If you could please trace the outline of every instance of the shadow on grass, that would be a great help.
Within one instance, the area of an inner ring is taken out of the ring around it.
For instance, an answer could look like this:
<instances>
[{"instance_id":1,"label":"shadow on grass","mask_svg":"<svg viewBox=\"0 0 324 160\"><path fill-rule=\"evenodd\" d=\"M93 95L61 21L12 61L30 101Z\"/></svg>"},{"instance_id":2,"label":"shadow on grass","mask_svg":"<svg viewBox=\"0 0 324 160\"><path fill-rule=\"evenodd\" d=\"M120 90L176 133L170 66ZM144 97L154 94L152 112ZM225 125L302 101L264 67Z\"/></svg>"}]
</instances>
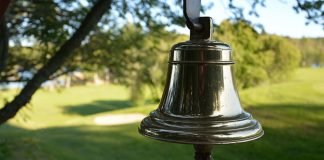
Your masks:
<instances>
[{"instance_id":1,"label":"shadow on grass","mask_svg":"<svg viewBox=\"0 0 324 160\"><path fill-rule=\"evenodd\" d=\"M54 160L58 159L71 160L86 160L90 159L97 160L116 160L120 159L131 160L154 159L155 160L172 160L193 159L193 150L191 145L184 145L161 142L144 138L137 133L137 128L138 124L133 124L110 127L94 126L81 126L50 128L35 130L26 130L9 126L0 128L0 138L6 140L4 153L10 151L5 159L13 160L17 159L34 160ZM323 137L324 129L324 106L320 105L302 104L279 104L277 105L266 105L248 108L247 111L253 114L255 118L261 122L265 131L265 135L260 139L252 142L232 145L218 145L214 147L214 156L215 160L219 159L226 160L293 160L322 160L324 156L324 141Z\"/></svg>"},{"instance_id":2,"label":"shadow on grass","mask_svg":"<svg viewBox=\"0 0 324 160\"><path fill-rule=\"evenodd\" d=\"M91 103L87 104L78 105L74 106L70 106L64 107L65 109L64 113L71 114L77 114L85 116L88 115L111 111L117 110L129 107L133 106L131 105L133 104L129 101L125 100L109 100L105 101L101 100L99 101L95 101Z\"/></svg>"},{"instance_id":3,"label":"shadow on grass","mask_svg":"<svg viewBox=\"0 0 324 160\"><path fill-rule=\"evenodd\" d=\"M96 101L86 104L71 106L62 107L64 108L64 113L69 114L76 114L84 116L106 112L118 110L130 107L133 107L133 105L131 101L127 100L98 100L100 101ZM144 105L155 104L157 103L151 100L145 100Z\"/></svg>"},{"instance_id":4,"label":"shadow on grass","mask_svg":"<svg viewBox=\"0 0 324 160\"><path fill-rule=\"evenodd\" d=\"M172 144L150 140L141 136L137 132L137 128L138 124L129 124L131 125L126 125L110 127L86 126L63 127L42 129L33 131L26 130L22 133L20 128L17 128L17 134L11 126L12 135L0 129L0 135L1 139L5 140L7 143L0 147L0 157L1 155L1 147L5 151L2 155L1 160L14 160L18 159L31 160L91 160L135 160L152 159L156 160L177 159L192 159L191 146Z\"/></svg>"},{"instance_id":5,"label":"shadow on grass","mask_svg":"<svg viewBox=\"0 0 324 160\"><path fill-rule=\"evenodd\" d=\"M270 127L278 128L283 127L294 127L300 129L309 129L304 132L315 129L322 129L322 132L324 132L324 104L291 104L269 104L259 105L256 107L253 106L248 108L247 111L251 113L255 118Z\"/></svg>"}]
</instances>

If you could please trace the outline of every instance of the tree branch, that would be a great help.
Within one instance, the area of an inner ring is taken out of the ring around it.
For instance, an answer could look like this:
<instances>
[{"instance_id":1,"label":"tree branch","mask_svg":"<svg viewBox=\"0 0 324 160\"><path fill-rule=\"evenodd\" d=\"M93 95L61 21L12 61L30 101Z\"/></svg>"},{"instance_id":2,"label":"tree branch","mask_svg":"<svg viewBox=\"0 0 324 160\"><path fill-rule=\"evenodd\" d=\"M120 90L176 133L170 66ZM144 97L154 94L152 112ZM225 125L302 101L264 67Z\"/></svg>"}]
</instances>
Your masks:
<instances>
[{"instance_id":1,"label":"tree branch","mask_svg":"<svg viewBox=\"0 0 324 160\"><path fill-rule=\"evenodd\" d=\"M102 17L104 13L110 9L111 7L112 0L99 0L92 8L85 18L80 26L72 36L69 40L67 40L55 54L35 75L26 85L18 95L11 102L6 104L0 111L0 124L4 123L8 120L16 115L18 111L30 101L33 95L41 85L44 82L62 66L66 60L72 56L74 52L73 52L76 48L80 47L81 43L99 21Z\"/></svg>"}]
</instances>

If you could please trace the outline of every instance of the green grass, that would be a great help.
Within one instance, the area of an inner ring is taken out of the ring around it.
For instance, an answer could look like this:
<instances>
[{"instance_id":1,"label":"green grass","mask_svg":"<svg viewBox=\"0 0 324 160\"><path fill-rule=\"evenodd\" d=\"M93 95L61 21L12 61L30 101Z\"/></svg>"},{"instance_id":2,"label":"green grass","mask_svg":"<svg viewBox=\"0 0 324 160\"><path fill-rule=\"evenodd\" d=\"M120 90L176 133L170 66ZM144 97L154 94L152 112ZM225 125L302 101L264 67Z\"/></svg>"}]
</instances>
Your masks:
<instances>
[{"instance_id":1,"label":"green grass","mask_svg":"<svg viewBox=\"0 0 324 160\"><path fill-rule=\"evenodd\" d=\"M99 115L122 113L147 113L157 107L155 103L133 108L128 100L128 90L120 86L106 85L108 86L94 86L76 87L59 91L38 91L31 104L20 112L18 116L6 125L0 126L0 160L101 160L134 160L151 159L158 160L175 159L179 160L188 159L193 159L193 146L161 142L144 138L137 133L137 124L122 125L111 127L93 125L93 118ZM261 122L265 131L265 136L256 141L240 144L215 146L214 153L215 160L219 159L226 160L271 160L275 159L290 160L323 160L324 154L324 69L299 69L293 77L285 82L248 89L240 92L241 99L245 109ZM1 92L1 96L11 99L14 91Z\"/></svg>"}]
</instances>

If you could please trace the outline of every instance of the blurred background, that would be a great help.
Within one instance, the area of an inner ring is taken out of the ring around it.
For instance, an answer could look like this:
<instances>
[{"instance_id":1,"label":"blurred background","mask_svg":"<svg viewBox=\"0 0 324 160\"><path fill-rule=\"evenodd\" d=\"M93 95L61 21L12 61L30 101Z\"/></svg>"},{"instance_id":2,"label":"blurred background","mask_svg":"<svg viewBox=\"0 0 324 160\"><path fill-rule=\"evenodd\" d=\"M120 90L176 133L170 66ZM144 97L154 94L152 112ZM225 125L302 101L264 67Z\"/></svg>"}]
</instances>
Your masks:
<instances>
[{"instance_id":1,"label":"blurred background","mask_svg":"<svg viewBox=\"0 0 324 160\"><path fill-rule=\"evenodd\" d=\"M193 146L154 141L141 136L136 132L140 119L158 106L165 83L169 52L173 44L189 40L189 31L185 26L185 20L182 14L182 0L118 0L114 1L108 0L1 0L0 5L1 13L6 8L0 24L0 160L86 160L91 159L128 160L152 159L156 160L175 159L193 159ZM235 74L236 82L244 109L251 113L263 126L265 134L261 139L248 143L229 145L219 145L214 147L214 159L222 159L241 160L246 159L319 160L324 158L324 30L324 0L207 0L203 1L202 14L214 18L214 39L231 45L235 62Z\"/></svg>"}]
</instances>

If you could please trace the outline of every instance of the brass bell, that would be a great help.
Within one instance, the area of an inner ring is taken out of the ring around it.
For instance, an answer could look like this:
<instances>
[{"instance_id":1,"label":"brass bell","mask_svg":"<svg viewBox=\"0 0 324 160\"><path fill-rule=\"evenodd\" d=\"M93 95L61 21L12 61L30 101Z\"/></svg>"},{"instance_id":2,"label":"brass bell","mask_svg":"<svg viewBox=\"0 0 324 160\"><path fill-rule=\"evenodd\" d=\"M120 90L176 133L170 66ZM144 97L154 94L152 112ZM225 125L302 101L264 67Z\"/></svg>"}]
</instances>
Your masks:
<instances>
[{"instance_id":1,"label":"brass bell","mask_svg":"<svg viewBox=\"0 0 324 160\"><path fill-rule=\"evenodd\" d=\"M212 159L210 155L211 149L210 145L217 144L227 144L244 142L256 139L263 135L263 131L260 124L248 113L243 110L240 102L233 75L233 67L234 63L230 46L229 45L211 40L212 28L212 20L208 17L200 17L200 22L203 26L203 30L198 32L191 30L190 41L182 42L177 44L172 47L170 54L166 84L162 98L158 108L150 113L141 123L139 127L139 133L147 137L159 140L179 143L194 144L197 152L206 150L207 156Z\"/></svg>"}]
</instances>

